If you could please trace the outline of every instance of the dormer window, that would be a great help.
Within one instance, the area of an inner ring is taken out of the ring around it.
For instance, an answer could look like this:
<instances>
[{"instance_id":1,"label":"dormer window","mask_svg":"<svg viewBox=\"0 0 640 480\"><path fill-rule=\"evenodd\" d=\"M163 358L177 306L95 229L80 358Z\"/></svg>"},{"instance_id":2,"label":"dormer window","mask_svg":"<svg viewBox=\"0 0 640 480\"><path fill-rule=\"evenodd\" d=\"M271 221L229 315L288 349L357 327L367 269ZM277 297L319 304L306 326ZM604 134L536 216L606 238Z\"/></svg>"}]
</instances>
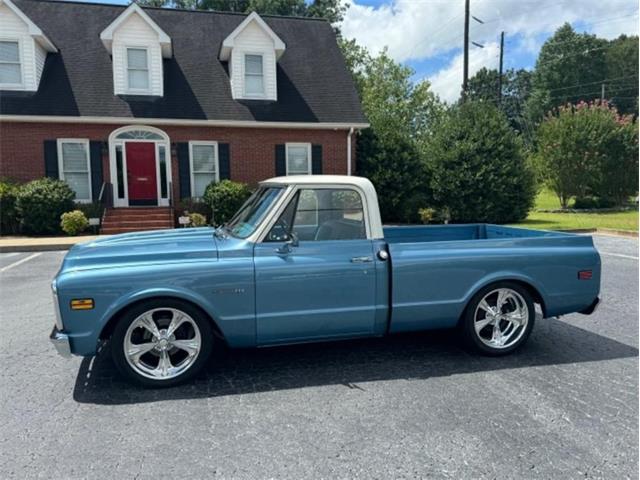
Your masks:
<instances>
[{"instance_id":1,"label":"dormer window","mask_svg":"<svg viewBox=\"0 0 640 480\"><path fill-rule=\"evenodd\" d=\"M56 53L57 49L36 24L31 20L10 0L0 0L0 90L17 90L34 92L38 90L43 71L46 58L49 52Z\"/></svg>"},{"instance_id":2,"label":"dormer window","mask_svg":"<svg viewBox=\"0 0 640 480\"><path fill-rule=\"evenodd\" d=\"M100 38L111 55L113 64L114 95L134 95L163 96L164 88L163 59L172 58L172 46L171 39L145 11L135 3L131 3L101 34Z\"/></svg>"},{"instance_id":3,"label":"dormer window","mask_svg":"<svg viewBox=\"0 0 640 480\"><path fill-rule=\"evenodd\" d=\"M128 89L131 91L149 91L149 79L148 56L147 48L127 48L127 69Z\"/></svg>"},{"instance_id":4,"label":"dormer window","mask_svg":"<svg viewBox=\"0 0 640 480\"><path fill-rule=\"evenodd\" d=\"M223 42L219 57L223 61L227 61L233 99L277 100L277 61L284 54L285 44L255 11L244 19Z\"/></svg>"},{"instance_id":5,"label":"dormer window","mask_svg":"<svg viewBox=\"0 0 640 480\"><path fill-rule=\"evenodd\" d=\"M245 95L249 97L252 96L257 96L261 97L265 95L264 86L263 57L262 55L245 54Z\"/></svg>"},{"instance_id":6,"label":"dormer window","mask_svg":"<svg viewBox=\"0 0 640 480\"><path fill-rule=\"evenodd\" d=\"M21 66L19 42L17 41L0 41L0 85L15 86L22 84L22 70Z\"/></svg>"}]
</instances>

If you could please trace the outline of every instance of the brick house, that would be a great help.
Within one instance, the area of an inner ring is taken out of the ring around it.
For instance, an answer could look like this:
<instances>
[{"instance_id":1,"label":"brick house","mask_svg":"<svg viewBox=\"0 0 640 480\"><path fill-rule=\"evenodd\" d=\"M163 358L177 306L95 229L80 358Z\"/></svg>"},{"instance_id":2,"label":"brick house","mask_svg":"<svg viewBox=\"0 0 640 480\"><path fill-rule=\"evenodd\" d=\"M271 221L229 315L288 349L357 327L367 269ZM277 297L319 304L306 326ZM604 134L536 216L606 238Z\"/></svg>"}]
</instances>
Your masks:
<instances>
[{"instance_id":1,"label":"brick house","mask_svg":"<svg viewBox=\"0 0 640 480\"><path fill-rule=\"evenodd\" d=\"M252 184L270 176L307 173L351 174L355 167L355 133L367 126L351 76L340 53L333 30L325 20L150 8L55 1L0 0L0 176L25 182L46 175L68 181L79 202L106 202L115 209L130 207L168 209L179 199L201 197L208 182L227 178Z\"/></svg>"}]
</instances>

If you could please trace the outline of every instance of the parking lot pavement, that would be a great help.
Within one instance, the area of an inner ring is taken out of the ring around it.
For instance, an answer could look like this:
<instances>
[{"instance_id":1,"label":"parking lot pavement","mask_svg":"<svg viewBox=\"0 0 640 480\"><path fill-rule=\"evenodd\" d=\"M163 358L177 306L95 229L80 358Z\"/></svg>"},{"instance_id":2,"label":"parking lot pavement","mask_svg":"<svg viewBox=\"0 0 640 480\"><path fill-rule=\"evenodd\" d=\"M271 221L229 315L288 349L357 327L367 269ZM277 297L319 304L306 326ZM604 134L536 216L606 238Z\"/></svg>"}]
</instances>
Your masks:
<instances>
[{"instance_id":1,"label":"parking lot pavement","mask_svg":"<svg viewBox=\"0 0 640 480\"><path fill-rule=\"evenodd\" d=\"M538 321L527 346L509 358L476 357L459 348L452 333L436 332L348 342L216 353L206 371L192 384L166 390L141 390L122 383L105 353L93 359L58 358L47 338L54 321L49 284L65 253L49 252L27 259L32 254L0 255L1 359L3 365L0 388L0 478L377 478L638 478L638 240L597 237L603 263L603 306L592 316L575 315Z\"/></svg>"}]
</instances>

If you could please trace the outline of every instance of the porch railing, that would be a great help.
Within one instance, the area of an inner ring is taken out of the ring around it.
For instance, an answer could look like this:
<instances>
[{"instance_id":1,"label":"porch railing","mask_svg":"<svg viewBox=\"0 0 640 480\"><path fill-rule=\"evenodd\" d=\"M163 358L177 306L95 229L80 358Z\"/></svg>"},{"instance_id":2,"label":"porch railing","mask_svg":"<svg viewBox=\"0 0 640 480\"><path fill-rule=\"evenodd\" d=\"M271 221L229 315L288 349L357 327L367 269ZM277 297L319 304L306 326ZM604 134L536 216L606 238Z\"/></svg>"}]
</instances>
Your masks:
<instances>
[{"instance_id":1,"label":"porch railing","mask_svg":"<svg viewBox=\"0 0 640 480\"><path fill-rule=\"evenodd\" d=\"M100 203L103 207L108 208L113 206L113 187L111 183L107 182L103 182L100 191L98 198L98 203Z\"/></svg>"}]
</instances>

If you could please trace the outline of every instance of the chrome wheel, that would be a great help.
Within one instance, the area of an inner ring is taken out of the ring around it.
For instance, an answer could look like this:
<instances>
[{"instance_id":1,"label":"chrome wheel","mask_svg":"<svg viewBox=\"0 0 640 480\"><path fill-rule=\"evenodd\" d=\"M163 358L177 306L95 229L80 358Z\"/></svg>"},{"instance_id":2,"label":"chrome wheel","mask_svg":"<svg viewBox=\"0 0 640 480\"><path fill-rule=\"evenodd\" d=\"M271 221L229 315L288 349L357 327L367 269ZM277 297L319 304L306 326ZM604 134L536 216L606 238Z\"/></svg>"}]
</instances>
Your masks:
<instances>
[{"instance_id":1,"label":"chrome wheel","mask_svg":"<svg viewBox=\"0 0 640 480\"><path fill-rule=\"evenodd\" d=\"M156 308L147 311L137 317L130 325L125 334L123 345L125 359L135 372L147 378L155 380L165 380L177 377L182 374L194 364L202 348L202 339L200 330L193 318L183 311L173 308Z\"/></svg>"},{"instance_id":2,"label":"chrome wheel","mask_svg":"<svg viewBox=\"0 0 640 480\"><path fill-rule=\"evenodd\" d=\"M494 349L506 349L516 344L525 333L529 319L529 309L525 300L521 294L511 288L499 288L486 294L478 304L474 316L474 327L476 335L481 342Z\"/></svg>"}]
</instances>

